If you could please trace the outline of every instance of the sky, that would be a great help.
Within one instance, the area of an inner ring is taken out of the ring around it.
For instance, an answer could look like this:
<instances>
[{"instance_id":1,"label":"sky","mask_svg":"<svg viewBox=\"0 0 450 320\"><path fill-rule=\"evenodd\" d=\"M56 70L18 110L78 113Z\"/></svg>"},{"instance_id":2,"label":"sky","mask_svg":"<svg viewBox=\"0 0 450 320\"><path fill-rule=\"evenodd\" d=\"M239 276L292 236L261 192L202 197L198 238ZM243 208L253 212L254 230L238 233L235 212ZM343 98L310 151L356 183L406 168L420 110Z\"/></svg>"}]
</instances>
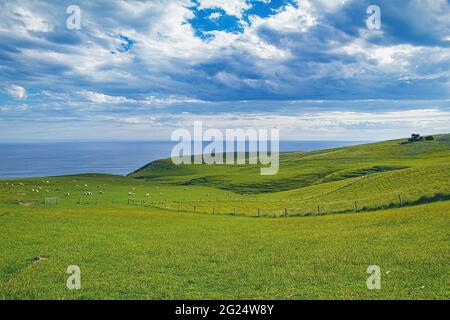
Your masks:
<instances>
[{"instance_id":1,"label":"sky","mask_svg":"<svg viewBox=\"0 0 450 320\"><path fill-rule=\"evenodd\" d=\"M450 0L272 0L235 0L69 1L7 0L0 2L0 141L69 140L169 140L172 132L179 128L192 129L194 121L203 121L204 128L279 128L281 140L380 140L407 136L414 132L429 134L450 132ZM380 29L369 28L367 8L376 4L380 9ZM80 29L68 28L67 20L74 22L70 5L80 7Z\"/></svg>"}]
</instances>

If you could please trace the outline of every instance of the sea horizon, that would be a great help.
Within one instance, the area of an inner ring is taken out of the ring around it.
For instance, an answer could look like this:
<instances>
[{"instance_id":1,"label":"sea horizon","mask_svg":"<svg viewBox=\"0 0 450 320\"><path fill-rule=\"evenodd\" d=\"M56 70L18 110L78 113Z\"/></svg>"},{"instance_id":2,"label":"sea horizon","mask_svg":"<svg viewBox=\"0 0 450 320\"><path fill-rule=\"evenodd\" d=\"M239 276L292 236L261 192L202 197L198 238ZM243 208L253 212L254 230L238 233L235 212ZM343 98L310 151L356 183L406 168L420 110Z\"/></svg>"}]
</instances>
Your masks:
<instances>
[{"instance_id":1,"label":"sea horizon","mask_svg":"<svg viewBox=\"0 0 450 320\"><path fill-rule=\"evenodd\" d=\"M58 176L92 173L122 175L124 176L153 161L170 157L172 147L178 143L170 141L120 140L107 140L41 141L26 141L0 142L0 156L2 163L0 170L0 179L28 178ZM327 149L373 142L369 141L316 140L281 140L280 145L280 152L302 152Z\"/></svg>"}]
</instances>

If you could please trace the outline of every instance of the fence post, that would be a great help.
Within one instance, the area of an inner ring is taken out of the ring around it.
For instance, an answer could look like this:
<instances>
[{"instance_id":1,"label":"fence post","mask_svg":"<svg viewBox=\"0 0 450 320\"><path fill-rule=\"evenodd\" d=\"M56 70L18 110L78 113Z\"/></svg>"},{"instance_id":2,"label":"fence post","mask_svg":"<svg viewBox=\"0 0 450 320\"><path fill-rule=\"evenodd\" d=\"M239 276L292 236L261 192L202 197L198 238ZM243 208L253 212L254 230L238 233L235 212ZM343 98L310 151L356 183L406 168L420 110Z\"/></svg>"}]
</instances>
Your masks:
<instances>
[{"instance_id":1,"label":"fence post","mask_svg":"<svg viewBox=\"0 0 450 320\"><path fill-rule=\"evenodd\" d=\"M317 206L317 212L319 216L321 214L320 209L320 205Z\"/></svg>"},{"instance_id":2,"label":"fence post","mask_svg":"<svg viewBox=\"0 0 450 320\"><path fill-rule=\"evenodd\" d=\"M258 208L258 217L260 217L260 208Z\"/></svg>"},{"instance_id":3,"label":"fence post","mask_svg":"<svg viewBox=\"0 0 450 320\"><path fill-rule=\"evenodd\" d=\"M400 206L403 206L403 203L402 198L400 193L398 194Z\"/></svg>"},{"instance_id":4,"label":"fence post","mask_svg":"<svg viewBox=\"0 0 450 320\"><path fill-rule=\"evenodd\" d=\"M286 207L284 210L284 216L287 217L288 217L288 210Z\"/></svg>"},{"instance_id":5,"label":"fence post","mask_svg":"<svg viewBox=\"0 0 450 320\"><path fill-rule=\"evenodd\" d=\"M358 212L358 208L357 201L354 202L355 208L355 212L357 213Z\"/></svg>"},{"instance_id":6,"label":"fence post","mask_svg":"<svg viewBox=\"0 0 450 320\"><path fill-rule=\"evenodd\" d=\"M195 209L197 209L195 205L194 206L194 212L195 214L197 210Z\"/></svg>"}]
</instances>

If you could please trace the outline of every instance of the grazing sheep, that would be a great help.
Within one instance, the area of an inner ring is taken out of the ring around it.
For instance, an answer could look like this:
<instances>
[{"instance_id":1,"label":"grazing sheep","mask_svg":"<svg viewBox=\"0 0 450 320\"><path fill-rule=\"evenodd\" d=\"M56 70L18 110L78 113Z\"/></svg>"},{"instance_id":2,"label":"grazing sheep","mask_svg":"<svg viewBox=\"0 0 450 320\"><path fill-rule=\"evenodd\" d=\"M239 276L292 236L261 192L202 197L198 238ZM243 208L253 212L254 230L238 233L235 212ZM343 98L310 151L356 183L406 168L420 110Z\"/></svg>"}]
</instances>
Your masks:
<instances>
[{"instance_id":1,"label":"grazing sheep","mask_svg":"<svg viewBox=\"0 0 450 320\"><path fill-rule=\"evenodd\" d=\"M70 193L66 193L66 196L70 196Z\"/></svg>"},{"instance_id":2,"label":"grazing sheep","mask_svg":"<svg viewBox=\"0 0 450 320\"><path fill-rule=\"evenodd\" d=\"M151 195L148 193L147 192L146 197L149 197Z\"/></svg>"},{"instance_id":3,"label":"grazing sheep","mask_svg":"<svg viewBox=\"0 0 450 320\"><path fill-rule=\"evenodd\" d=\"M103 195L103 191L99 191L99 194L102 195Z\"/></svg>"},{"instance_id":4,"label":"grazing sheep","mask_svg":"<svg viewBox=\"0 0 450 320\"><path fill-rule=\"evenodd\" d=\"M135 194L136 193L129 192L128 195L131 196Z\"/></svg>"},{"instance_id":5,"label":"grazing sheep","mask_svg":"<svg viewBox=\"0 0 450 320\"><path fill-rule=\"evenodd\" d=\"M84 187L88 187L87 183L86 185L85 183Z\"/></svg>"}]
</instances>

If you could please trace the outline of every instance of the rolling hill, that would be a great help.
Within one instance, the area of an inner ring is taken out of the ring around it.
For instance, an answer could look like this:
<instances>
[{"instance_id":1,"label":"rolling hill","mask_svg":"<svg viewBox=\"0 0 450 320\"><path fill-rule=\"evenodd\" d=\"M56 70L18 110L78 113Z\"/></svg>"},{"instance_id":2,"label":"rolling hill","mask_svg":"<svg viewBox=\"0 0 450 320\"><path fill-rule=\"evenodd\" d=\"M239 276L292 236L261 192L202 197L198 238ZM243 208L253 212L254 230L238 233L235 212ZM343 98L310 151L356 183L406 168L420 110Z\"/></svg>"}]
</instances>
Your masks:
<instances>
[{"instance_id":1,"label":"rolling hill","mask_svg":"<svg viewBox=\"0 0 450 320\"><path fill-rule=\"evenodd\" d=\"M404 144L405 139L320 151L281 154L280 174L272 177L261 176L258 166L212 166L206 165L176 166L168 159L151 163L126 177L100 174L90 174L56 177L0 180L0 299L449 299L448 231L450 219L450 135L437 135L434 140ZM68 265L78 265L82 272L82 290L72 291L65 288ZM367 268L377 264L382 270L382 290L366 290Z\"/></svg>"},{"instance_id":2,"label":"rolling hill","mask_svg":"<svg viewBox=\"0 0 450 320\"><path fill-rule=\"evenodd\" d=\"M435 135L434 140L409 143L404 139L311 152L280 153L280 173L274 176L261 176L257 165L174 165L170 159L155 161L129 175L132 178L150 182L173 186L199 186L215 188L230 192L227 197L205 199L203 203L190 204L186 200L183 206L196 206L195 211L208 212L228 212L254 215L258 212L278 215L285 211L295 215L309 215L313 213L335 213L365 210L371 210L449 199L450 187L450 135ZM180 209L180 203L173 203L171 209Z\"/></svg>"}]
</instances>

